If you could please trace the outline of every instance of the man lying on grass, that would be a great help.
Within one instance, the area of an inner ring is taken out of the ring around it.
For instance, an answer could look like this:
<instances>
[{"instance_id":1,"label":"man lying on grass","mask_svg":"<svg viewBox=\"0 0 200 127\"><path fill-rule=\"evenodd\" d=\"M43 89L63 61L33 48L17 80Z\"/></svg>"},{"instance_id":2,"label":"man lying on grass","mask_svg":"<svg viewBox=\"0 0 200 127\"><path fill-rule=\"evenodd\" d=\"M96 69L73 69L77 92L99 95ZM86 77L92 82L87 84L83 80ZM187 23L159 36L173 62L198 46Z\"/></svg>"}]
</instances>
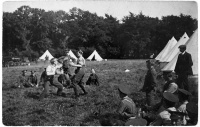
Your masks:
<instances>
[{"instance_id":1,"label":"man lying on grass","mask_svg":"<svg viewBox=\"0 0 200 127\"><path fill-rule=\"evenodd\" d=\"M91 73L87 81L86 80L86 85L94 85L99 86L99 79L97 75L98 74L96 74L94 69L91 69Z\"/></svg>"}]
</instances>

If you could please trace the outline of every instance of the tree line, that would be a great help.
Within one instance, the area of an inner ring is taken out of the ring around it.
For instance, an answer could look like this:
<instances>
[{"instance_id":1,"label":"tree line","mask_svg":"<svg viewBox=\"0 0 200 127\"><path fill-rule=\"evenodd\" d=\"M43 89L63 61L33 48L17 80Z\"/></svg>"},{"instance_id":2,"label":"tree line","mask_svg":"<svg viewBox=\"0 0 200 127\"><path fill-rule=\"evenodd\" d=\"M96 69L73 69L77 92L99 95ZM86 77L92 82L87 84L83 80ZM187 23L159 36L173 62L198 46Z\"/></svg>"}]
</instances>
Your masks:
<instances>
[{"instance_id":1,"label":"tree line","mask_svg":"<svg viewBox=\"0 0 200 127\"><path fill-rule=\"evenodd\" d=\"M74 7L67 12L61 10L59 11L46 11L42 9L34 8L27 6L22 6L11 13L7 12L3 12L3 56L19 56L27 57L31 60L36 60L48 49L54 57L58 57L64 54L64 49L67 48L72 49L72 51L80 49L84 52L84 57L88 57L95 48L103 58L110 59L122 58L129 59L129 58L134 59L145 58L151 53L158 54L164 47L168 41L170 39L174 36L178 41L185 31L190 37L197 28L197 20L188 15L181 14L178 16L171 15L160 18L162 19L145 16L142 12L137 15L129 12L129 15L123 17L122 22L121 22L111 15L105 14L105 17L99 16L97 14L82 10Z\"/></svg>"}]
</instances>

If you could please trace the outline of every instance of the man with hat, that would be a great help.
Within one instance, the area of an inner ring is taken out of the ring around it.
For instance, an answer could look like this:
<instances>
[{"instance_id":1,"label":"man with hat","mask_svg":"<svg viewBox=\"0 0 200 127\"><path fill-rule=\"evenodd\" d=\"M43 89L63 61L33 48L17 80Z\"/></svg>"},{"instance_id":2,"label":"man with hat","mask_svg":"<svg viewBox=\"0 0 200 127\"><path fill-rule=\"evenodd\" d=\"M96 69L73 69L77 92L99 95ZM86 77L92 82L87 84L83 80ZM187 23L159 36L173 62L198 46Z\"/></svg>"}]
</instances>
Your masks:
<instances>
[{"instance_id":1,"label":"man with hat","mask_svg":"<svg viewBox=\"0 0 200 127\"><path fill-rule=\"evenodd\" d=\"M179 87L179 88L183 88L184 89L189 90L188 81L188 75L193 75L192 66L193 64L191 54L186 52L186 45L181 45L180 44L179 49L181 53L178 56L177 62L175 68L174 72L175 70L175 72L178 76L177 83Z\"/></svg>"},{"instance_id":2,"label":"man with hat","mask_svg":"<svg viewBox=\"0 0 200 127\"><path fill-rule=\"evenodd\" d=\"M126 85L119 85L118 91L119 89L119 95L121 99L121 102L119 107L117 111L117 112L120 116L122 121L125 121L129 119L133 119L135 118L137 113L137 109L135 104L131 98L129 96L131 93L130 88Z\"/></svg>"},{"instance_id":3,"label":"man with hat","mask_svg":"<svg viewBox=\"0 0 200 127\"><path fill-rule=\"evenodd\" d=\"M165 125L169 125L169 124L171 121L171 113L169 112L177 111L175 107L175 105L179 100L175 95L169 92L164 92L163 95L163 103L161 112L159 113L157 118L156 119L156 120L149 124L152 126L158 126Z\"/></svg>"},{"instance_id":4,"label":"man with hat","mask_svg":"<svg viewBox=\"0 0 200 127\"><path fill-rule=\"evenodd\" d=\"M149 113L145 113L144 111L143 117L146 119L148 119L148 122L154 120L156 117L156 115L154 114L162 112L165 108L163 104L164 104L165 99L162 95L161 101L160 99L160 102L159 102L153 106L146 107L146 110L150 112ZM173 83L169 84L169 85L168 89L163 92L168 92L174 94L177 98L176 92L177 94L178 88L177 84Z\"/></svg>"},{"instance_id":5,"label":"man with hat","mask_svg":"<svg viewBox=\"0 0 200 127\"><path fill-rule=\"evenodd\" d=\"M63 86L59 81L58 83L58 77L55 75L59 75L64 73L61 71L60 71L59 67L61 67L57 65L58 63L56 58L52 58L50 61L50 65L47 66L46 70L46 74L44 84L44 89L40 97L40 101L41 100L45 97L48 96L49 92L49 83L54 86L58 88L57 93L58 96L66 96L63 92L62 94Z\"/></svg>"},{"instance_id":6,"label":"man with hat","mask_svg":"<svg viewBox=\"0 0 200 127\"><path fill-rule=\"evenodd\" d=\"M171 71L164 71L163 73L163 77L165 81L165 83L163 87L163 92L167 90L167 88L168 90L171 83L175 83L175 80Z\"/></svg>"}]
</instances>

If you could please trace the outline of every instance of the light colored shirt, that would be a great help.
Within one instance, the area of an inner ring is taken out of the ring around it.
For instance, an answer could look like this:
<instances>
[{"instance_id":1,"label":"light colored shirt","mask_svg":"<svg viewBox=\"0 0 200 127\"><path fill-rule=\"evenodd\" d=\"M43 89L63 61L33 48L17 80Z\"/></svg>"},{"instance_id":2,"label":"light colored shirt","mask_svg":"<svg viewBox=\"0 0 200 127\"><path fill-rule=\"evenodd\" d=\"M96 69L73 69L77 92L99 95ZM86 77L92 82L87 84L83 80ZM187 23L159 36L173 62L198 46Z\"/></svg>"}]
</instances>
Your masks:
<instances>
[{"instance_id":1,"label":"light colored shirt","mask_svg":"<svg viewBox=\"0 0 200 127\"><path fill-rule=\"evenodd\" d=\"M172 82L171 85L170 83L168 89L163 92L168 92L173 93L177 91L178 87L178 85L177 84Z\"/></svg>"},{"instance_id":2,"label":"light colored shirt","mask_svg":"<svg viewBox=\"0 0 200 127\"><path fill-rule=\"evenodd\" d=\"M132 99L127 96L126 97L125 96L121 102L120 106L118 110L118 113L122 115L123 116L127 117L131 118L129 117L134 117L136 114L136 106Z\"/></svg>"},{"instance_id":3,"label":"light colored shirt","mask_svg":"<svg viewBox=\"0 0 200 127\"><path fill-rule=\"evenodd\" d=\"M186 107L187 103L190 103L186 100L177 110L180 112L186 113L187 115ZM187 119L188 121L189 117L190 116L186 115L183 117L183 125L186 125L187 123Z\"/></svg>"},{"instance_id":4,"label":"light colored shirt","mask_svg":"<svg viewBox=\"0 0 200 127\"><path fill-rule=\"evenodd\" d=\"M186 107L187 103L188 103L190 102L186 101L178 108L179 113L180 112L186 113Z\"/></svg>"},{"instance_id":5,"label":"light colored shirt","mask_svg":"<svg viewBox=\"0 0 200 127\"><path fill-rule=\"evenodd\" d=\"M47 65L46 71L47 75L55 75L56 73L56 69L59 67L55 65L49 65L48 67Z\"/></svg>"},{"instance_id":6,"label":"light colored shirt","mask_svg":"<svg viewBox=\"0 0 200 127\"><path fill-rule=\"evenodd\" d=\"M172 115L166 110L165 110L160 113L159 114L160 117L164 120L171 120L170 116ZM175 107L171 107L167 109L171 111L176 111L176 108Z\"/></svg>"},{"instance_id":7,"label":"light colored shirt","mask_svg":"<svg viewBox=\"0 0 200 127\"><path fill-rule=\"evenodd\" d=\"M186 51L185 51L180 54L184 55Z\"/></svg>"},{"instance_id":8,"label":"light colored shirt","mask_svg":"<svg viewBox=\"0 0 200 127\"><path fill-rule=\"evenodd\" d=\"M77 59L77 64L79 64L83 66L84 64L85 66L85 60L82 56Z\"/></svg>"}]
</instances>

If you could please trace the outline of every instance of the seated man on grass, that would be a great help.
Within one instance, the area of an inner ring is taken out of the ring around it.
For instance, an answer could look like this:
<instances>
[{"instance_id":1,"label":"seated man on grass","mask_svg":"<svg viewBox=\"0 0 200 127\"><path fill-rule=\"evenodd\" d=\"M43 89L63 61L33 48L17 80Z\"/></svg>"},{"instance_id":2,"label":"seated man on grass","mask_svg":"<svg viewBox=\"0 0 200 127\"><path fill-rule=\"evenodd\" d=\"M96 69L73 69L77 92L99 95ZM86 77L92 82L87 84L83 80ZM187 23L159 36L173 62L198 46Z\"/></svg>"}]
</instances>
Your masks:
<instances>
[{"instance_id":1,"label":"seated man on grass","mask_svg":"<svg viewBox=\"0 0 200 127\"><path fill-rule=\"evenodd\" d=\"M97 75L98 74L96 74L94 69L91 69L91 73L87 81L86 80L86 85L95 85L99 86L99 79Z\"/></svg>"}]
</instances>

